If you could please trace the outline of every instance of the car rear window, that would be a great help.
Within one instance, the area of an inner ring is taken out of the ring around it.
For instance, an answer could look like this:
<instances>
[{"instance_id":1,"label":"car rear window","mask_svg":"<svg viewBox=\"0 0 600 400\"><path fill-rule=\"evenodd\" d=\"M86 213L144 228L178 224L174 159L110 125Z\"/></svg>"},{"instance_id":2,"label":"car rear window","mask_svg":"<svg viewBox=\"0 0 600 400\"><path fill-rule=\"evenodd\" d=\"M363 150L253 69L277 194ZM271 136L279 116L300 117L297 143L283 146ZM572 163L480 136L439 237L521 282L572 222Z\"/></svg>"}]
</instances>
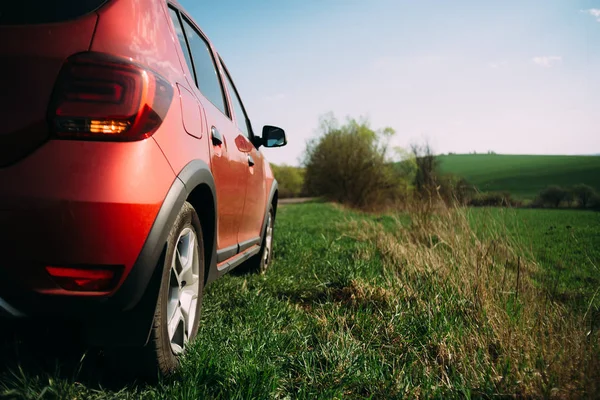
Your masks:
<instances>
[{"instance_id":1,"label":"car rear window","mask_svg":"<svg viewBox=\"0 0 600 400\"><path fill-rule=\"evenodd\" d=\"M32 24L53 23L67 21L84 15L96 10L109 0L2 0L0 3L0 25L15 25Z\"/></svg>"}]
</instances>

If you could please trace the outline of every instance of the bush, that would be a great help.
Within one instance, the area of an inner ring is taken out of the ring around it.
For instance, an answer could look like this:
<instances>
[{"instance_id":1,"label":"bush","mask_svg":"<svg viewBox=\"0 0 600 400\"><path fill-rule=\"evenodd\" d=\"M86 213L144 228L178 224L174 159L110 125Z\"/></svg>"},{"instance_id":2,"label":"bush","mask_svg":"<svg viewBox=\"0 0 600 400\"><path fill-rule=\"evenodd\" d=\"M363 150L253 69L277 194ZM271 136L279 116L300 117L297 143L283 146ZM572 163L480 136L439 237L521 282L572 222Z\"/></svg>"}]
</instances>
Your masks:
<instances>
[{"instance_id":1,"label":"bush","mask_svg":"<svg viewBox=\"0 0 600 400\"><path fill-rule=\"evenodd\" d=\"M468 204L471 206L480 207L517 207L522 204L517 200L512 198L511 194L507 192L487 192L485 193L479 193L470 200Z\"/></svg>"},{"instance_id":2,"label":"bush","mask_svg":"<svg viewBox=\"0 0 600 400\"><path fill-rule=\"evenodd\" d=\"M563 188L557 185L551 185L544 189L539 193L537 198L534 204L541 206L548 206L558 208L562 202L567 200L569 196L569 192Z\"/></svg>"},{"instance_id":3,"label":"bush","mask_svg":"<svg viewBox=\"0 0 600 400\"><path fill-rule=\"evenodd\" d=\"M465 179L451 174L447 174L437 178L438 184L438 192L440 196L447 204L451 204L455 203L459 205L467 205L475 195L475 190L473 186L468 183Z\"/></svg>"},{"instance_id":4,"label":"bush","mask_svg":"<svg viewBox=\"0 0 600 400\"><path fill-rule=\"evenodd\" d=\"M414 187L416 191L416 194L423 198L429 198L437 191L440 179L438 174L439 160L434 154L429 144L420 145L412 144L411 149L416 165L416 173L414 176Z\"/></svg>"},{"instance_id":5,"label":"bush","mask_svg":"<svg viewBox=\"0 0 600 400\"><path fill-rule=\"evenodd\" d=\"M305 190L307 194L321 196L356 208L374 210L403 198L408 184L387 157L388 141L395 132L390 128L375 132L370 127L368 121L349 119L346 124L340 126L332 115L321 120L321 136L309 142L306 149L304 162L305 170Z\"/></svg>"},{"instance_id":6,"label":"bush","mask_svg":"<svg viewBox=\"0 0 600 400\"><path fill-rule=\"evenodd\" d=\"M574 186L571 190L574 200L576 200L581 208L586 208L592 205L594 199L597 195L592 187L584 184L579 184Z\"/></svg>"},{"instance_id":7,"label":"bush","mask_svg":"<svg viewBox=\"0 0 600 400\"><path fill-rule=\"evenodd\" d=\"M467 182L464 178L451 174L441 174L439 168L439 158L436 157L429 144L426 143L423 145L412 144L411 149L411 154L414 166L414 173L410 174L413 184L414 192L417 201L430 201L434 199L441 199L447 204L467 205L475 193L474 187Z\"/></svg>"},{"instance_id":8,"label":"bush","mask_svg":"<svg viewBox=\"0 0 600 400\"><path fill-rule=\"evenodd\" d=\"M572 190L565 189L565 196L563 200L567 207L572 207L575 202L576 199L574 194L572 191Z\"/></svg>"},{"instance_id":9,"label":"bush","mask_svg":"<svg viewBox=\"0 0 600 400\"><path fill-rule=\"evenodd\" d=\"M304 184L304 171L302 168L284 165L279 165L271 164L272 169L279 186L279 198L292 198L301 196Z\"/></svg>"},{"instance_id":10,"label":"bush","mask_svg":"<svg viewBox=\"0 0 600 400\"><path fill-rule=\"evenodd\" d=\"M600 211L600 196L599 194L595 194L592 198L589 203L589 206L591 209Z\"/></svg>"}]
</instances>

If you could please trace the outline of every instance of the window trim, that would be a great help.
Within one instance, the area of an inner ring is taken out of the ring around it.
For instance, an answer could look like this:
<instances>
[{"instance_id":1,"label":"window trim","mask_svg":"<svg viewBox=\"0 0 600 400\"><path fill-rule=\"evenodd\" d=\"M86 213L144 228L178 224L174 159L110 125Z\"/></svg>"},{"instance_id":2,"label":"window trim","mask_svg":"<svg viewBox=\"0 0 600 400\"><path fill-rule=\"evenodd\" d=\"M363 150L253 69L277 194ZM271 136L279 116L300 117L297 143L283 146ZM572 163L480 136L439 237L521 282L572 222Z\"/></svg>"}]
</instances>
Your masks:
<instances>
[{"instance_id":1,"label":"window trim","mask_svg":"<svg viewBox=\"0 0 600 400\"><path fill-rule=\"evenodd\" d=\"M220 55L218 55L220 64L221 64L226 79L230 82L233 89L242 108L242 111L244 115L245 121L249 135L248 140L252 141L255 136L248 115L248 113L237 88L229 71Z\"/></svg>"},{"instance_id":2,"label":"window trim","mask_svg":"<svg viewBox=\"0 0 600 400\"><path fill-rule=\"evenodd\" d=\"M181 48L182 52L187 51L192 65L192 71L190 71L193 77L194 82L198 87L194 60L192 56L191 50L190 48L188 39L183 26L181 14L180 10L172 3L168 3L168 8L174 11L177 17L178 21L183 33L184 40L186 45L186 49ZM187 66L187 62L185 59L185 53L184 56L184 60ZM175 29L175 35L177 35L177 31ZM181 45L177 37L177 42Z\"/></svg>"},{"instance_id":3,"label":"window trim","mask_svg":"<svg viewBox=\"0 0 600 400\"><path fill-rule=\"evenodd\" d=\"M214 69L217 74L217 80L221 88L221 96L223 96L223 101L225 108L225 112L222 112L221 109L202 93L202 90L198 84L198 80L196 70L196 66L194 62L194 75L196 78L196 86L205 98L228 118L233 121L233 115L223 80L223 77L215 56L215 53L210 42L206 36L202 31L187 14L180 10L178 11L182 21L183 33L186 43L187 43L192 61L193 63L194 56L190 47L187 33L183 24L185 22L193 29L204 42L208 50L210 57L212 60Z\"/></svg>"}]
</instances>

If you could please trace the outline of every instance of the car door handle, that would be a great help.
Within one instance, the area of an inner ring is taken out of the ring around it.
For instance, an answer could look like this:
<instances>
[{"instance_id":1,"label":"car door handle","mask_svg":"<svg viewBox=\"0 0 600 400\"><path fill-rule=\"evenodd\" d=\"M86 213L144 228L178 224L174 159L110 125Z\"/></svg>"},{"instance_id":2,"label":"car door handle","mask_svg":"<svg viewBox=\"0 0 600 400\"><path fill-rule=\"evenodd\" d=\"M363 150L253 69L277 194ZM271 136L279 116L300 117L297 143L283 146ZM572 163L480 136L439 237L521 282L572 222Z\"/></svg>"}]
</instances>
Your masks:
<instances>
[{"instance_id":1,"label":"car door handle","mask_svg":"<svg viewBox=\"0 0 600 400\"><path fill-rule=\"evenodd\" d=\"M213 145L220 145L223 143L223 139L222 136L215 127L212 127L211 130L211 137Z\"/></svg>"},{"instance_id":2,"label":"car door handle","mask_svg":"<svg viewBox=\"0 0 600 400\"><path fill-rule=\"evenodd\" d=\"M253 159L249 154L248 157L248 165L250 166L254 166L255 164Z\"/></svg>"}]
</instances>

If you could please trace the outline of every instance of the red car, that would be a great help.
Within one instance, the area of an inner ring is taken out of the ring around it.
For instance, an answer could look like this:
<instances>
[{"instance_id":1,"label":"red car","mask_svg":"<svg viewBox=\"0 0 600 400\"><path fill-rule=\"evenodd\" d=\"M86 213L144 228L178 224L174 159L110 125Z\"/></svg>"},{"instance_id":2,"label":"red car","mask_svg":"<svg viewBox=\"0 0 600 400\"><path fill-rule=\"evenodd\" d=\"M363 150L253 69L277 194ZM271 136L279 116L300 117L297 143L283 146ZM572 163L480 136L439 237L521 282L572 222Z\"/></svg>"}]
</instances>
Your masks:
<instances>
[{"instance_id":1,"label":"red car","mask_svg":"<svg viewBox=\"0 0 600 400\"><path fill-rule=\"evenodd\" d=\"M204 286L242 263L262 271L269 266L278 196L277 183L259 147L279 147L287 144L283 129L265 125L260 136L256 136L232 79L221 57L189 15L173 0L40 0L0 4L0 57L3 72L0 77L0 283L0 313L5 317L48 322L78 321L87 344L102 346L142 373L169 374L178 364L178 358L197 332Z\"/></svg>"}]
</instances>

